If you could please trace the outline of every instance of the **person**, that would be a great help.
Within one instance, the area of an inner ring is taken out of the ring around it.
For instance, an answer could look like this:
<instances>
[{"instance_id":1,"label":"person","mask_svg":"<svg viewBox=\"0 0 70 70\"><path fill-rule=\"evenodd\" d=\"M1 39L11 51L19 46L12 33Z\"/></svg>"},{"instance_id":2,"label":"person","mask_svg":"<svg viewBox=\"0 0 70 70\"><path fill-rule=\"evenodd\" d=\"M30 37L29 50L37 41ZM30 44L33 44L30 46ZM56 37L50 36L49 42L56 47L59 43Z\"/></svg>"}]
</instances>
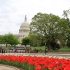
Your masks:
<instances>
[{"instance_id":1,"label":"person","mask_svg":"<svg viewBox=\"0 0 70 70\"><path fill-rule=\"evenodd\" d=\"M47 44L45 42L45 55L46 53L47 52L48 52Z\"/></svg>"},{"instance_id":2,"label":"person","mask_svg":"<svg viewBox=\"0 0 70 70\"><path fill-rule=\"evenodd\" d=\"M48 48L46 48L46 52L48 52Z\"/></svg>"},{"instance_id":3,"label":"person","mask_svg":"<svg viewBox=\"0 0 70 70\"><path fill-rule=\"evenodd\" d=\"M18 52L17 51L16 47L14 47L14 53Z\"/></svg>"},{"instance_id":4,"label":"person","mask_svg":"<svg viewBox=\"0 0 70 70\"><path fill-rule=\"evenodd\" d=\"M1 52L3 53L3 48Z\"/></svg>"}]
</instances>

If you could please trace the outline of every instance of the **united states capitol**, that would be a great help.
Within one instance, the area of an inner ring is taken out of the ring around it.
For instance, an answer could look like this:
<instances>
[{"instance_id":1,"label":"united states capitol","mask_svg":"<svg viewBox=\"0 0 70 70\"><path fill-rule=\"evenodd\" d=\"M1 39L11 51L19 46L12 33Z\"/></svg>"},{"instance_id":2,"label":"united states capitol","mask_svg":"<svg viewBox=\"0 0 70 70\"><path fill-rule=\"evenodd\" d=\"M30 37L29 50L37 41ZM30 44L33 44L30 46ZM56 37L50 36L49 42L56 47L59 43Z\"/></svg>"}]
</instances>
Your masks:
<instances>
[{"instance_id":1,"label":"united states capitol","mask_svg":"<svg viewBox=\"0 0 70 70\"><path fill-rule=\"evenodd\" d=\"M28 36L30 30L29 23L28 23L26 15L25 16L24 21L21 25L19 30L19 34L14 34L18 39L20 42L21 44L22 39L27 36Z\"/></svg>"}]
</instances>

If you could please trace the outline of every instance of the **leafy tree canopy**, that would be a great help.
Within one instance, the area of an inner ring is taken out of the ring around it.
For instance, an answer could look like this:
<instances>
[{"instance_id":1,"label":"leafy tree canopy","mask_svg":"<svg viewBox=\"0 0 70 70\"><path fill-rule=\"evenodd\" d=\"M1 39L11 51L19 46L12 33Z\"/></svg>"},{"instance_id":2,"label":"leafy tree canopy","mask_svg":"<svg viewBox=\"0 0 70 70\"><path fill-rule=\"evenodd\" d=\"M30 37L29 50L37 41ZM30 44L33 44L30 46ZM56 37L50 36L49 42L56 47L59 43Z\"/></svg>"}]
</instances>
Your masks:
<instances>
[{"instance_id":1,"label":"leafy tree canopy","mask_svg":"<svg viewBox=\"0 0 70 70\"><path fill-rule=\"evenodd\" d=\"M68 29L68 23L66 19L64 18L60 18L59 16L52 14L40 13L36 13L38 14L34 15L33 19L32 17L32 22L30 24L30 34L31 38L33 36L37 37L37 39L44 40L44 43L48 41L48 40L52 41L53 38L57 39L65 39ZM61 38L60 37L61 35ZM34 39L33 38L33 40L34 40Z\"/></svg>"},{"instance_id":2,"label":"leafy tree canopy","mask_svg":"<svg viewBox=\"0 0 70 70\"><path fill-rule=\"evenodd\" d=\"M22 45L29 45L30 43L30 38L28 37L26 37L22 39Z\"/></svg>"},{"instance_id":3,"label":"leafy tree canopy","mask_svg":"<svg viewBox=\"0 0 70 70\"><path fill-rule=\"evenodd\" d=\"M12 34L5 34L3 38L4 44L17 45L19 42L17 38Z\"/></svg>"}]
</instances>

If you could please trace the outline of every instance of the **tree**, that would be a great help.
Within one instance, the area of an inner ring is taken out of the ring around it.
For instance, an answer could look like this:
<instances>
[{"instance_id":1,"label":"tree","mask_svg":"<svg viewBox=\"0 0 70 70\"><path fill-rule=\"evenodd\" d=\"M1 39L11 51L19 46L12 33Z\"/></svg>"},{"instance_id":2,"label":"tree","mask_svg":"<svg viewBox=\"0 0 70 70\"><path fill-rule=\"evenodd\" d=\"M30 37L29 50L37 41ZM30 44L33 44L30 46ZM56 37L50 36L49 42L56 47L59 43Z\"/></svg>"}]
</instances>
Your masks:
<instances>
[{"instance_id":1,"label":"tree","mask_svg":"<svg viewBox=\"0 0 70 70\"><path fill-rule=\"evenodd\" d=\"M3 35L0 35L0 44L3 44Z\"/></svg>"},{"instance_id":2,"label":"tree","mask_svg":"<svg viewBox=\"0 0 70 70\"><path fill-rule=\"evenodd\" d=\"M30 38L28 37L26 37L22 39L22 45L26 45L24 46L29 45L30 45Z\"/></svg>"},{"instance_id":3,"label":"tree","mask_svg":"<svg viewBox=\"0 0 70 70\"><path fill-rule=\"evenodd\" d=\"M12 34L5 34L3 38L3 40L7 47L7 44L10 44L12 46L13 45L17 45L19 42L17 38Z\"/></svg>"},{"instance_id":4,"label":"tree","mask_svg":"<svg viewBox=\"0 0 70 70\"><path fill-rule=\"evenodd\" d=\"M44 14L43 13L38 13L32 18L32 22L30 23L30 36L33 36L33 35L36 36L38 39L43 39L44 40L44 44L45 42L48 42L49 39L49 43L48 43L48 49L51 49L50 45L54 37L55 39L61 39L59 38L59 35L61 35L61 37L65 37L65 32L67 28L67 21L64 18L61 19L60 17L53 14L46 14L44 13ZM64 35L62 36L63 33ZM64 24L66 24L64 25ZM66 28L66 29L65 29ZM63 29L64 29L64 30ZM64 30L65 30L65 31Z\"/></svg>"},{"instance_id":5,"label":"tree","mask_svg":"<svg viewBox=\"0 0 70 70\"><path fill-rule=\"evenodd\" d=\"M8 41L9 39L7 34L6 33L3 37L3 43L7 45L6 46L7 48Z\"/></svg>"},{"instance_id":6,"label":"tree","mask_svg":"<svg viewBox=\"0 0 70 70\"><path fill-rule=\"evenodd\" d=\"M31 35L30 35L30 45L33 46L40 46L41 45L41 41L37 36Z\"/></svg>"},{"instance_id":7,"label":"tree","mask_svg":"<svg viewBox=\"0 0 70 70\"><path fill-rule=\"evenodd\" d=\"M69 45L70 41L70 21L69 17L70 13L70 9L66 10L64 10L63 13L63 15L66 19L68 23L68 27L69 27L67 35L67 41L66 39L67 43L67 47L68 45L70 48L70 43Z\"/></svg>"}]
</instances>

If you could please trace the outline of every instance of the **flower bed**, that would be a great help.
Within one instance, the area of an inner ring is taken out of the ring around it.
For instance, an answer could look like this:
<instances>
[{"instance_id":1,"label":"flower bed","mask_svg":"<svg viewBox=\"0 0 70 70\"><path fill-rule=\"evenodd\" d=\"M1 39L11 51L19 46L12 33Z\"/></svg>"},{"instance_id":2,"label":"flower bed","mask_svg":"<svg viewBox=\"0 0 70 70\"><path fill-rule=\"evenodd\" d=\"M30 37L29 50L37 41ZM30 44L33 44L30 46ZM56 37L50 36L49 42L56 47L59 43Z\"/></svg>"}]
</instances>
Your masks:
<instances>
[{"instance_id":1,"label":"flower bed","mask_svg":"<svg viewBox=\"0 0 70 70\"><path fill-rule=\"evenodd\" d=\"M62 58L58 59L60 58L47 57L43 57L39 56L40 57L34 56L22 56L8 55L0 55L0 64L5 64L14 66L19 67L25 70L70 70L70 59L66 59Z\"/></svg>"}]
</instances>

